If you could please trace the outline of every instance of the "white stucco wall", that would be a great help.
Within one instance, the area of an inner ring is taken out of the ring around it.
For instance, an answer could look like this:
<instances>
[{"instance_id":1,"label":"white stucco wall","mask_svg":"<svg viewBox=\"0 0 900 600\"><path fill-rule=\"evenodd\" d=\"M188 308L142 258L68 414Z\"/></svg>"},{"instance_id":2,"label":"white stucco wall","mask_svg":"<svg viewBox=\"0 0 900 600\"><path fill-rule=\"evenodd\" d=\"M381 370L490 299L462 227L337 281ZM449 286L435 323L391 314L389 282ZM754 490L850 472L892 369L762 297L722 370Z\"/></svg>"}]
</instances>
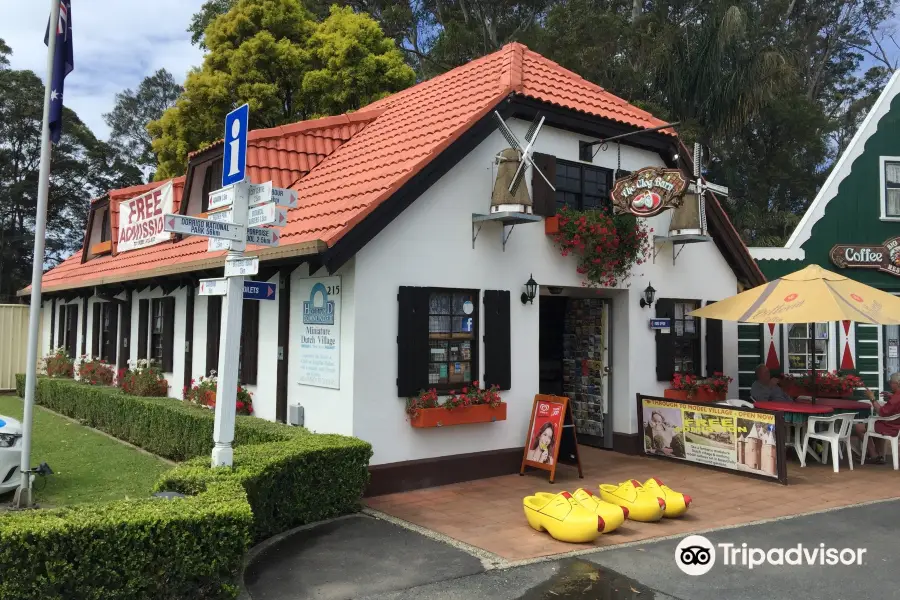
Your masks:
<instances>
[{"instance_id":1,"label":"white stucco wall","mask_svg":"<svg viewBox=\"0 0 900 600\"><path fill-rule=\"evenodd\" d=\"M492 157L508 145L497 131L410 206L356 256L354 280L360 302L355 302L355 379L352 433L374 444L373 464L378 464L522 446L538 382L539 299L524 307L518 299L530 274L542 286L582 287L574 257L562 257L540 223L520 225L513 230L504 252L501 245L501 225L486 222L472 249L472 213L488 213L493 182ZM509 406L506 422L420 430L409 427L404 411L404 399L397 397L397 373L398 287L415 286L511 290L512 389L502 395ZM637 432L635 393L661 394L667 383L655 381L655 338L646 321L656 315L653 309L640 309L639 300L649 281L658 290L657 297L709 300L723 299L736 293L736 278L713 243L686 245L673 266L671 247L662 247L655 261L637 268L622 290L603 292L612 301L612 379L613 427L621 433ZM537 150L570 161L578 161L578 140L587 138L545 126L536 144ZM621 168L633 171L645 166L664 164L657 154L622 146ZM736 326L725 323L725 371L737 378ZM615 145L595 157L594 165L616 168ZM664 213L648 222L658 232L666 233L671 213ZM529 124L514 120L511 124L521 140ZM345 313L344 326L351 320Z\"/></svg>"},{"instance_id":2,"label":"white stucco wall","mask_svg":"<svg viewBox=\"0 0 900 600\"><path fill-rule=\"evenodd\" d=\"M277 366L278 362L278 312L279 304L277 293L275 300L265 301L259 301L259 324L257 380L256 385L245 386L253 395L254 415L274 422L276 418ZM278 283L279 275L274 275L268 282ZM205 345L201 350L205 355Z\"/></svg>"},{"instance_id":3,"label":"white stucco wall","mask_svg":"<svg viewBox=\"0 0 900 600\"><path fill-rule=\"evenodd\" d=\"M362 356L356 353L356 310L357 302L354 260L350 262L334 274L341 276L340 384L340 389L335 389L298 384L300 367L299 342L303 326L301 314L304 298L298 289L302 280L310 277L308 266L303 264L291 274L291 286L290 344L288 370L288 406L299 404L304 407L306 427L312 431L355 435L354 417L355 413L354 392L357 388L357 381L364 388L368 382L359 379L358 365L369 360L378 362L378 358ZM313 278L328 276L324 270L312 274ZM377 352L385 354L386 348L382 347ZM277 334L272 337L277 343Z\"/></svg>"}]
</instances>

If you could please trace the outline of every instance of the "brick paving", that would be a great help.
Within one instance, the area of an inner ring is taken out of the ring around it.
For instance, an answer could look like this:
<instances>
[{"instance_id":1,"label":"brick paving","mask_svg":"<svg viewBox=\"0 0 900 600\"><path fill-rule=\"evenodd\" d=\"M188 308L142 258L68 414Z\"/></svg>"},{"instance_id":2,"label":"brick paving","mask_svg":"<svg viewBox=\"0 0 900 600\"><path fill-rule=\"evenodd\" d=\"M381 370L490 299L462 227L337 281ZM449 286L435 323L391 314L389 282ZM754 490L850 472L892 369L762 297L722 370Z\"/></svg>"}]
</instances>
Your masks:
<instances>
[{"instance_id":1,"label":"brick paving","mask_svg":"<svg viewBox=\"0 0 900 600\"><path fill-rule=\"evenodd\" d=\"M859 465L851 472L843 460L838 474L830 466L809 461L804 469L793 456L788 460L788 486L676 462L621 454L582 446L581 453L585 478L580 481L574 468L562 465L557 469L556 484L548 484L548 473L534 470L521 477L517 474L365 499L366 504L371 508L490 552L510 561L524 560L584 549L609 546L719 527L739 525L772 518L796 515L871 501L900 497L900 472L895 472L890 465ZM593 544L569 544L556 541L547 534L534 531L525 522L522 505L522 498L538 491L559 492L584 487L596 493L599 483L618 483L631 478L642 481L655 476L677 491L689 494L694 501L685 517L653 523L626 522L616 531L602 536Z\"/></svg>"}]
</instances>

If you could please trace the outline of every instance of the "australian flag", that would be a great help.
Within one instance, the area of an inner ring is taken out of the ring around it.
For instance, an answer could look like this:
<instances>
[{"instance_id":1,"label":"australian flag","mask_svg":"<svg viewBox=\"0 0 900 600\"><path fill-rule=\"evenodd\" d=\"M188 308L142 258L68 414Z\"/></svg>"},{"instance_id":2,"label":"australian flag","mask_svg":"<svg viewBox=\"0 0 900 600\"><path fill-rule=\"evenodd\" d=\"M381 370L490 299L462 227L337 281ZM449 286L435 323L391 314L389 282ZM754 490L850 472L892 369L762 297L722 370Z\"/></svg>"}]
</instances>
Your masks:
<instances>
[{"instance_id":1,"label":"australian flag","mask_svg":"<svg viewBox=\"0 0 900 600\"><path fill-rule=\"evenodd\" d=\"M65 78L74 68L73 54L71 0L59 0L59 18L56 29L57 36L53 61L53 71L52 75L49 119L50 135L53 143L58 143L62 132L63 92ZM50 22L45 37L45 44L49 45Z\"/></svg>"}]
</instances>

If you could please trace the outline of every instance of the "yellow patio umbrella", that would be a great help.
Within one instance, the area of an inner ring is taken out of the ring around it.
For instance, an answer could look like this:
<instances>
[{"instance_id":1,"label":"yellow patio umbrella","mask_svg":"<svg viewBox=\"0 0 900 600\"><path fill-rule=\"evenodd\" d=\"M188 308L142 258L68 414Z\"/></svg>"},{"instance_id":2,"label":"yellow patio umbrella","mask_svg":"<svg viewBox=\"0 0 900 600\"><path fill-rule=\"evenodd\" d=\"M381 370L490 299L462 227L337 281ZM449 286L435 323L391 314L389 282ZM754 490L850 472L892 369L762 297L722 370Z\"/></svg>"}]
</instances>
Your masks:
<instances>
[{"instance_id":1,"label":"yellow patio umbrella","mask_svg":"<svg viewBox=\"0 0 900 600\"><path fill-rule=\"evenodd\" d=\"M691 316L721 320L751 323L811 323L847 320L862 323L888 325L900 324L900 298L824 269L816 265L810 265L801 270L692 312Z\"/></svg>"},{"instance_id":2,"label":"yellow patio umbrella","mask_svg":"<svg viewBox=\"0 0 900 600\"><path fill-rule=\"evenodd\" d=\"M862 323L888 325L900 324L900 298L894 296L835 273L823 269L817 265L810 265L799 271L689 313L695 317L750 323L816 323L832 321L852 321ZM815 401L815 360L810 356L813 387L813 401ZM809 350L811 356L814 352L814 327L810 327Z\"/></svg>"}]
</instances>

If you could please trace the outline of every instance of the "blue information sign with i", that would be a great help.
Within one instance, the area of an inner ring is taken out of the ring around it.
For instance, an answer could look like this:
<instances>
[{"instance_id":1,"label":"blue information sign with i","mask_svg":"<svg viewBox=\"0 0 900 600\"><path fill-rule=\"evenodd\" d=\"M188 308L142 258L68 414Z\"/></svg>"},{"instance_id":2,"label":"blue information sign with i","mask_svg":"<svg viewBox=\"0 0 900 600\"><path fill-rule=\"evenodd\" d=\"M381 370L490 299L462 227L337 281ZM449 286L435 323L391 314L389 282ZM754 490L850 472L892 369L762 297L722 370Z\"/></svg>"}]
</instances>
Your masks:
<instances>
[{"instance_id":1,"label":"blue information sign with i","mask_svg":"<svg viewBox=\"0 0 900 600\"><path fill-rule=\"evenodd\" d=\"M222 179L222 187L230 185L244 180L246 168L246 157L249 111L249 105L245 104L226 115Z\"/></svg>"}]
</instances>

